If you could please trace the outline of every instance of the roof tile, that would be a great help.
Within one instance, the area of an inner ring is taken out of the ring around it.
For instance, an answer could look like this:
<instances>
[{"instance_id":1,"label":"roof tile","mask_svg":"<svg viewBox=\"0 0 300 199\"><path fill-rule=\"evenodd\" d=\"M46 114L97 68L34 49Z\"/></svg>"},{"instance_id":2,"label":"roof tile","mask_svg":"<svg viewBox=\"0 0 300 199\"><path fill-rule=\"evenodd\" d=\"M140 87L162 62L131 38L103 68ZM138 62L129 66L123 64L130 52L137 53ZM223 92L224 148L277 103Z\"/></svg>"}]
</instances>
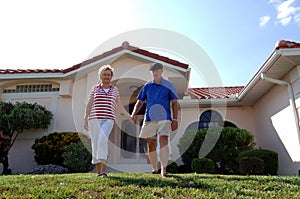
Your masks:
<instances>
[{"instance_id":1,"label":"roof tile","mask_svg":"<svg viewBox=\"0 0 300 199\"><path fill-rule=\"evenodd\" d=\"M125 49L136 53L142 55L150 57L174 65L186 69L188 68L188 64L182 63L167 57L161 56L158 54L147 51L133 46L130 46L128 42L126 41L124 42L123 42L121 46L113 49L109 51L105 52L90 59L84 61L78 64L76 64L68 68L62 70L56 69L27 69L28 70L20 69L0 69L0 74L10 74L31 73L67 73L77 69L91 63L113 54L121 51Z\"/></svg>"},{"instance_id":2,"label":"roof tile","mask_svg":"<svg viewBox=\"0 0 300 199\"><path fill-rule=\"evenodd\" d=\"M186 94L190 96L191 96L192 99L222 99L229 98L233 95L238 94L243 90L244 86L237 86L233 87L215 87L197 88L189 88Z\"/></svg>"},{"instance_id":3,"label":"roof tile","mask_svg":"<svg viewBox=\"0 0 300 199\"><path fill-rule=\"evenodd\" d=\"M0 74L16 74L33 73L62 73L63 70L55 69L0 69Z\"/></svg>"},{"instance_id":4,"label":"roof tile","mask_svg":"<svg viewBox=\"0 0 300 199\"><path fill-rule=\"evenodd\" d=\"M300 48L300 43L290 41L284 40L280 40L276 43L275 48L276 50L286 48Z\"/></svg>"}]
</instances>

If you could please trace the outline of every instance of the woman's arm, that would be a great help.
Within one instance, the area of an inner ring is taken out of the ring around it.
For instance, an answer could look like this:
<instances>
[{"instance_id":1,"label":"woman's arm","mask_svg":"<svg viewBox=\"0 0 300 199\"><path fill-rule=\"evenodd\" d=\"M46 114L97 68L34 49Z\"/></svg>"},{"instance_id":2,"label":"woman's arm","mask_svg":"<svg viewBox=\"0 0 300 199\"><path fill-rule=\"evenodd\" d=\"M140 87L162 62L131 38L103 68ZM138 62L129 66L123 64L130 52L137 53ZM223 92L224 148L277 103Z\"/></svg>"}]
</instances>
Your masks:
<instances>
[{"instance_id":1,"label":"woman's arm","mask_svg":"<svg viewBox=\"0 0 300 199\"><path fill-rule=\"evenodd\" d=\"M130 114L126 111L121 102L120 98L117 98L117 107L120 113L128 117L130 117Z\"/></svg>"},{"instance_id":2,"label":"woman's arm","mask_svg":"<svg viewBox=\"0 0 300 199\"><path fill-rule=\"evenodd\" d=\"M93 97L90 97L88 102L86 106L84 117L84 129L88 131L89 130L88 121L88 117L90 113L92 106L93 101Z\"/></svg>"}]
</instances>

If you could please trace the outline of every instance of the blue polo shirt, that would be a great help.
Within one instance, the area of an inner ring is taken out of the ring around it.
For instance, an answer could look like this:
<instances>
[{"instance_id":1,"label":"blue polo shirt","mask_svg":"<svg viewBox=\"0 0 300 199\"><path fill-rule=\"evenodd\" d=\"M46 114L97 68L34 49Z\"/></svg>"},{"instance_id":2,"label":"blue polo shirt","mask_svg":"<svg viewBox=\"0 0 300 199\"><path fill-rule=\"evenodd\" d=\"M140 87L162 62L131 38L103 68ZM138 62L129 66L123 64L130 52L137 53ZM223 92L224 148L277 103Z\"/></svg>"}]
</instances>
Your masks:
<instances>
[{"instance_id":1,"label":"blue polo shirt","mask_svg":"<svg viewBox=\"0 0 300 199\"><path fill-rule=\"evenodd\" d=\"M153 80L145 84L141 90L137 98L142 101L146 101L146 107L145 120L148 121L170 120L172 120L171 115L170 104L171 100L175 99L179 99L174 85L170 81L163 79L162 80L160 84L155 84Z\"/></svg>"}]
</instances>

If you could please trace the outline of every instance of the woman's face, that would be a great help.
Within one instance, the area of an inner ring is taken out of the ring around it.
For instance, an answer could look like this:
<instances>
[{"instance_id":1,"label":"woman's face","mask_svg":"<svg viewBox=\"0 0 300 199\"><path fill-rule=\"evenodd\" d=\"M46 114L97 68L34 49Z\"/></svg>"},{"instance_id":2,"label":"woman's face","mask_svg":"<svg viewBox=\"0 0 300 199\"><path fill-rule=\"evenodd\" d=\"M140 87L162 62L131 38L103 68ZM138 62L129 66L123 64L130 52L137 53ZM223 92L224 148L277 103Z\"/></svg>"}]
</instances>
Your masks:
<instances>
[{"instance_id":1,"label":"woman's face","mask_svg":"<svg viewBox=\"0 0 300 199\"><path fill-rule=\"evenodd\" d=\"M110 82L112 78L112 72L109 70L105 70L103 71L102 71L100 75L100 80L101 78L102 83L110 83Z\"/></svg>"}]
</instances>

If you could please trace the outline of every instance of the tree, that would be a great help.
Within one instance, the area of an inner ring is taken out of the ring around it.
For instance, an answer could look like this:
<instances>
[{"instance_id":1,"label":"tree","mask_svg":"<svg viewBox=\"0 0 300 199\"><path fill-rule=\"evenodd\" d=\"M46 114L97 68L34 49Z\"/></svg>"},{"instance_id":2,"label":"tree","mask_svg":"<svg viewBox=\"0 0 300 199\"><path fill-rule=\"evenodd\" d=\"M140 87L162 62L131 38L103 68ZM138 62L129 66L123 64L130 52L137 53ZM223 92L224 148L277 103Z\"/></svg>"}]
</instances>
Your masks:
<instances>
[{"instance_id":1,"label":"tree","mask_svg":"<svg viewBox=\"0 0 300 199\"><path fill-rule=\"evenodd\" d=\"M0 161L3 165L3 174L9 174L12 172L9 168L8 159L8 155L9 151L15 142L19 134L29 129L47 129L50 124L52 117L52 113L42 106L36 103L32 104L25 102L18 102L14 104L10 102L0 102L0 110L1 114L0 115Z\"/></svg>"}]
</instances>

